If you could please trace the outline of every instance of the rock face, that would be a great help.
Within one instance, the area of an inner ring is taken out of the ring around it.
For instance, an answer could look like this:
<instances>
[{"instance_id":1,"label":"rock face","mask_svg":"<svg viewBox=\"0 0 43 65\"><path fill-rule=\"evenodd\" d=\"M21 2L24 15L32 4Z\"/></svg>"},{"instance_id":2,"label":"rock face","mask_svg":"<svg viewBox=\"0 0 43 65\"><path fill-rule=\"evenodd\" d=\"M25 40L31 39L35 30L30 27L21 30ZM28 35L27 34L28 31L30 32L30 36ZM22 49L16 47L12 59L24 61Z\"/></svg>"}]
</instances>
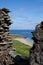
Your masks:
<instances>
[{"instance_id":1,"label":"rock face","mask_svg":"<svg viewBox=\"0 0 43 65\"><path fill-rule=\"evenodd\" d=\"M30 65L43 65L43 20L41 23L37 25L34 32L32 32L33 36L33 38L31 39L33 39L35 44L33 44L33 47L31 49L30 61Z\"/></svg>"},{"instance_id":2,"label":"rock face","mask_svg":"<svg viewBox=\"0 0 43 65\"><path fill-rule=\"evenodd\" d=\"M13 65L14 64L14 60L13 60L15 52L14 53L15 49L14 46L13 48L11 37L9 33L9 25L11 25L10 15L9 17L8 14L10 11L8 9L4 8L2 9L0 9L0 65Z\"/></svg>"}]
</instances>

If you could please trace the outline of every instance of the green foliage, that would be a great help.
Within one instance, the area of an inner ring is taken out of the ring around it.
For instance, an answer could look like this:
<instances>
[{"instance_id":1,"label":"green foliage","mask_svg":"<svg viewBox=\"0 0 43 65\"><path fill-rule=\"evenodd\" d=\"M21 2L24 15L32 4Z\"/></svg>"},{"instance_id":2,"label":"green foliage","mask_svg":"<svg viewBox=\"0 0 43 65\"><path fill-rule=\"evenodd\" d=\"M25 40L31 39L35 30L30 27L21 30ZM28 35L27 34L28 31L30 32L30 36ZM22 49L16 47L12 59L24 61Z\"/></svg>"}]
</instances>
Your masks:
<instances>
[{"instance_id":1,"label":"green foliage","mask_svg":"<svg viewBox=\"0 0 43 65\"><path fill-rule=\"evenodd\" d=\"M30 55L30 49L31 47L27 45L16 40L13 40L13 44L16 49L16 51L17 53L27 57L31 56Z\"/></svg>"}]
</instances>

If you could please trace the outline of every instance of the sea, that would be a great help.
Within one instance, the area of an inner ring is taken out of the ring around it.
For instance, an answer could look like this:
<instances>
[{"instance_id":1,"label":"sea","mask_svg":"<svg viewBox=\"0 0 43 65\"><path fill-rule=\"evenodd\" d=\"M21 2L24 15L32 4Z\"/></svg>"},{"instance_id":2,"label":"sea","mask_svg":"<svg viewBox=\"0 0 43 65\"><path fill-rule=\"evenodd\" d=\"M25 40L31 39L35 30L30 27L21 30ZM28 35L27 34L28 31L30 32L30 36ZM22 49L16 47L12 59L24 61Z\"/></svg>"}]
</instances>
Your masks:
<instances>
[{"instance_id":1,"label":"sea","mask_svg":"<svg viewBox=\"0 0 43 65\"><path fill-rule=\"evenodd\" d=\"M31 32L35 31L33 30L9 30L9 33L12 34L20 35L25 37L29 39L30 40L32 40L32 33Z\"/></svg>"}]
</instances>

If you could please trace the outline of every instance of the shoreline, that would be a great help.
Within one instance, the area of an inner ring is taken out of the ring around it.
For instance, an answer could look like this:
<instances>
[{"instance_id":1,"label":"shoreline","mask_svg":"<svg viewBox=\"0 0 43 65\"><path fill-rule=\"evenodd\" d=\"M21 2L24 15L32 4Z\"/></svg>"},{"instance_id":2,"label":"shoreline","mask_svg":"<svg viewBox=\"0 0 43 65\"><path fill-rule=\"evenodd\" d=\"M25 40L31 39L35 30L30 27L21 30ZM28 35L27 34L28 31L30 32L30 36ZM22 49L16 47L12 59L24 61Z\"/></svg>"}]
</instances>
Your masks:
<instances>
[{"instance_id":1,"label":"shoreline","mask_svg":"<svg viewBox=\"0 0 43 65\"><path fill-rule=\"evenodd\" d=\"M27 45L32 46L33 46L33 42L27 38L19 35L12 35L12 39L15 40L19 41Z\"/></svg>"}]
</instances>

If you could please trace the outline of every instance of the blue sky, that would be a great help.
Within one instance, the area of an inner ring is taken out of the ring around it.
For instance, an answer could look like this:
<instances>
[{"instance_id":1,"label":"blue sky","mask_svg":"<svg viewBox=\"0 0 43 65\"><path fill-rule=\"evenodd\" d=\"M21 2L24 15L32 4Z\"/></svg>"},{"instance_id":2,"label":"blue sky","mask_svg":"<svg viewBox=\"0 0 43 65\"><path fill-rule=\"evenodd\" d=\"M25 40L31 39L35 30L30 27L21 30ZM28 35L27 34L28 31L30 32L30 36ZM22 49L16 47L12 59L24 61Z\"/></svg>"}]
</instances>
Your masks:
<instances>
[{"instance_id":1,"label":"blue sky","mask_svg":"<svg viewBox=\"0 0 43 65\"><path fill-rule=\"evenodd\" d=\"M10 29L34 29L36 25L42 21L43 19L43 0L0 0L0 8L4 8L2 7L6 8L5 7L9 9L11 12L9 14L11 18L12 22L12 26L11 24Z\"/></svg>"}]
</instances>

